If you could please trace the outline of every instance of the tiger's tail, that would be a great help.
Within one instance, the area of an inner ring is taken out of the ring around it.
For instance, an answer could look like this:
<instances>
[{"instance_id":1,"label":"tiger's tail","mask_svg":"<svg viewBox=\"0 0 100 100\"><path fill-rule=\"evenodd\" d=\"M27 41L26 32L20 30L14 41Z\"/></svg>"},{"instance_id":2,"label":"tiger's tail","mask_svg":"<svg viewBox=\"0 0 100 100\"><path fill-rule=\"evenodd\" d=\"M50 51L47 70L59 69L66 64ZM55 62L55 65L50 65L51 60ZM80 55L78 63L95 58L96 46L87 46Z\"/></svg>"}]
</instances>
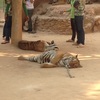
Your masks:
<instances>
[{"instance_id":1,"label":"tiger's tail","mask_svg":"<svg viewBox=\"0 0 100 100\"><path fill-rule=\"evenodd\" d=\"M24 60L34 62L38 62L35 56L30 57L20 56L19 55L18 60Z\"/></svg>"}]
</instances>

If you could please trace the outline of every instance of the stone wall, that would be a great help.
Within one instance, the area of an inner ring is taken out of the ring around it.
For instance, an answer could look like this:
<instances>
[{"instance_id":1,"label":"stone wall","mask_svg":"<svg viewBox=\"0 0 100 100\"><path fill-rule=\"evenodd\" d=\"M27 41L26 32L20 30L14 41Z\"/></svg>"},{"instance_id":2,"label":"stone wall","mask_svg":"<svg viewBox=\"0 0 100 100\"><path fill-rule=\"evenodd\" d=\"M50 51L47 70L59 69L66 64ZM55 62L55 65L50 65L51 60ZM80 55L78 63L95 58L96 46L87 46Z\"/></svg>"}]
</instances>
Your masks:
<instances>
[{"instance_id":1,"label":"stone wall","mask_svg":"<svg viewBox=\"0 0 100 100\"><path fill-rule=\"evenodd\" d=\"M34 14L32 18L34 24L35 18L37 18L36 21L36 25L35 23L36 29L36 30L41 31L49 32L53 32L59 34L71 34L70 18L69 14L67 14L69 13L65 11L70 8L70 4L55 5L54 3L53 5L46 3L43 3L39 4L39 6L35 8L35 10ZM96 31L100 31L100 4L92 4L90 5L86 5L85 10L84 25L85 32L88 33ZM35 15L39 17L34 17Z\"/></svg>"},{"instance_id":2,"label":"stone wall","mask_svg":"<svg viewBox=\"0 0 100 100\"><path fill-rule=\"evenodd\" d=\"M40 4L46 2L50 3L48 2L51 0L35 0L35 7L36 7ZM100 0L82 0L84 1L88 4L96 2L100 2ZM70 0L58 0L58 4L60 4L63 3L61 4L65 3L69 3Z\"/></svg>"},{"instance_id":3,"label":"stone wall","mask_svg":"<svg viewBox=\"0 0 100 100\"><path fill-rule=\"evenodd\" d=\"M47 3L48 4L38 5L40 6L36 8L35 15L39 16L38 17L36 21L36 29L40 31L51 32L49 31L59 34L71 34L70 18L69 14L65 11L70 8L70 4L56 5L51 5ZM85 11L84 28L86 33L92 32L95 31L100 31L100 28L97 27L100 26L100 16L99 18L100 12L100 5L98 4L92 4L90 5L86 5ZM34 19L34 14L32 18Z\"/></svg>"}]
</instances>

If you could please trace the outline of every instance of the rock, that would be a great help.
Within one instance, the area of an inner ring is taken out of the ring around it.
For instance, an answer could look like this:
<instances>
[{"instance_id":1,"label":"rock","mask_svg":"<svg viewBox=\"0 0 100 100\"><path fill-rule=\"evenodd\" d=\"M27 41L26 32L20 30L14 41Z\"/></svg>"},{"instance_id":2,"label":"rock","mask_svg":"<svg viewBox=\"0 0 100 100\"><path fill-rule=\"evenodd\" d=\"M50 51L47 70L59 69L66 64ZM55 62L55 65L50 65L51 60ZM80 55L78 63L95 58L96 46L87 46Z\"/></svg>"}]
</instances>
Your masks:
<instances>
[{"instance_id":1,"label":"rock","mask_svg":"<svg viewBox=\"0 0 100 100\"><path fill-rule=\"evenodd\" d=\"M41 5L35 10L35 14L39 16L38 17L36 21L36 29L40 31L41 31L45 32L44 31L48 32L49 31L54 32L58 34L70 34L71 32L71 27L69 19L70 19L70 16L68 12L66 12L68 8L69 10L70 6L69 4L58 5L54 5L44 4L42 5ZM99 26L99 21L94 17L99 16L100 12L100 5L98 4L93 4L91 5L86 5L85 8L84 24L84 28L86 33L91 32L93 32L93 30L98 31L100 30L95 28L95 27Z\"/></svg>"}]
</instances>

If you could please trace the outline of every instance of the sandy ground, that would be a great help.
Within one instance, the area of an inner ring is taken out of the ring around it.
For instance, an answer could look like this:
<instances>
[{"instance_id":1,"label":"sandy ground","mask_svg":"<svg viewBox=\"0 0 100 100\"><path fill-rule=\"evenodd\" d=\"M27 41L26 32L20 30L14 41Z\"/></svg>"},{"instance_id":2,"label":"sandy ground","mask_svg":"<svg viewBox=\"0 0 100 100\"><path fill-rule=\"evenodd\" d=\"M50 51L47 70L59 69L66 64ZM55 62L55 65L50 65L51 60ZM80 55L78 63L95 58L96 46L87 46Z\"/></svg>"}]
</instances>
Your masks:
<instances>
[{"instance_id":1,"label":"sandy ground","mask_svg":"<svg viewBox=\"0 0 100 100\"><path fill-rule=\"evenodd\" d=\"M86 44L85 48L76 48L78 47L72 45L72 43L66 43L65 41L71 37L70 35L60 35L51 33L47 33L37 32L38 33L34 34L23 33L23 39L30 40L39 40L39 39L48 41L55 40L55 42L59 47L61 51L79 55L79 58L83 67L84 68L72 69L70 70L71 74L75 76L75 78L69 78L67 72L65 68L61 68L41 69L39 64L32 62L25 61L21 61L17 60L17 58L20 54L26 56L39 54L41 52L29 51L25 51L18 48L10 44L0 44L0 100L100 100L100 45L99 47L100 39L100 32L96 33L86 34ZM0 28L0 43L2 40L2 28Z\"/></svg>"},{"instance_id":2,"label":"sandy ground","mask_svg":"<svg viewBox=\"0 0 100 100\"><path fill-rule=\"evenodd\" d=\"M100 42L100 32L96 33L94 33L86 34L86 44L85 48L76 48L78 47L72 45L72 43L66 43L65 41L71 37L70 35L59 35L52 33L48 33L36 32L38 33L34 34L23 33L23 39L30 40L40 40L38 39L49 41L54 40L57 45L59 46L60 50L64 52L68 52L74 54L78 54L81 64L83 67L82 68L72 69L70 70L71 74L75 76L75 78L69 78L66 69L61 67L57 68L45 69L41 69L39 64L32 62L24 61L20 61L16 58L20 55L28 56L32 55L36 55L40 53L41 52L29 51L25 51L18 48L10 44L6 44L4 45L0 44L0 96L0 100L100 100L100 46L98 46ZM2 38L2 28L0 28L0 42L1 44ZM0 20L3 20L4 17L1 10L0 12Z\"/></svg>"}]
</instances>

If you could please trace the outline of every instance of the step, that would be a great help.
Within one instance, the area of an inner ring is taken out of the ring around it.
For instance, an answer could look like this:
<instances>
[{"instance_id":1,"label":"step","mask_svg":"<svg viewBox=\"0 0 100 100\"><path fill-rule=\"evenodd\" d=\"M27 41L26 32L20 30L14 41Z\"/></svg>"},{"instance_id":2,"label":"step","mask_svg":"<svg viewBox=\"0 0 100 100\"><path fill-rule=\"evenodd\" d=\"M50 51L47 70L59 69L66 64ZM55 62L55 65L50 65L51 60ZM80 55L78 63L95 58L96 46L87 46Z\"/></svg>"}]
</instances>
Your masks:
<instances>
[{"instance_id":1,"label":"step","mask_svg":"<svg viewBox=\"0 0 100 100\"><path fill-rule=\"evenodd\" d=\"M44 31L51 32L49 31L54 32L60 34L70 34L71 32L70 33L71 28L70 30L71 26L70 28L70 22L67 18L63 17L54 17L42 16L38 16L37 23L36 21L37 25L37 30L42 31Z\"/></svg>"},{"instance_id":2,"label":"step","mask_svg":"<svg viewBox=\"0 0 100 100\"><path fill-rule=\"evenodd\" d=\"M69 9L70 9L70 4L65 4L61 5L53 5L49 6L45 9L47 9L47 11L45 15L48 16L50 16L59 17L57 16L62 17L66 17L70 14L66 11ZM91 5L86 5L85 8L85 12L89 14L92 13L94 13L96 15L100 15L100 4L89 4Z\"/></svg>"},{"instance_id":3,"label":"step","mask_svg":"<svg viewBox=\"0 0 100 100\"><path fill-rule=\"evenodd\" d=\"M60 17L68 17L66 16L70 14L66 11L69 9L70 9L70 5L69 4L65 4L63 5L59 5L49 6L47 9L47 11L45 15L49 16Z\"/></svg>"},{"instance_id":4,"label":"step","mask_svg":"<svg viewBox=\"0 0 100 100\"><path fill-rule=\"evenodd\" d=\"M37 23L37 30L44 31L48 31L46 32L51 31L57 33L63 34L67 34L71 33L71 27L69 19L70 19L70 15L66 11L70 8L70 4L65 4L63 5L51 5L44 7L43 7L43 11L47 11L43 14L38 16ZM86 5L85 10L84 25L85 32L92 32L92 25L94 17L95 16L100 15L100 4L92 4L90 5ZM42 6L40 10L39 8L40 11L42 8Z\"/></svg>"}]
</instances>

